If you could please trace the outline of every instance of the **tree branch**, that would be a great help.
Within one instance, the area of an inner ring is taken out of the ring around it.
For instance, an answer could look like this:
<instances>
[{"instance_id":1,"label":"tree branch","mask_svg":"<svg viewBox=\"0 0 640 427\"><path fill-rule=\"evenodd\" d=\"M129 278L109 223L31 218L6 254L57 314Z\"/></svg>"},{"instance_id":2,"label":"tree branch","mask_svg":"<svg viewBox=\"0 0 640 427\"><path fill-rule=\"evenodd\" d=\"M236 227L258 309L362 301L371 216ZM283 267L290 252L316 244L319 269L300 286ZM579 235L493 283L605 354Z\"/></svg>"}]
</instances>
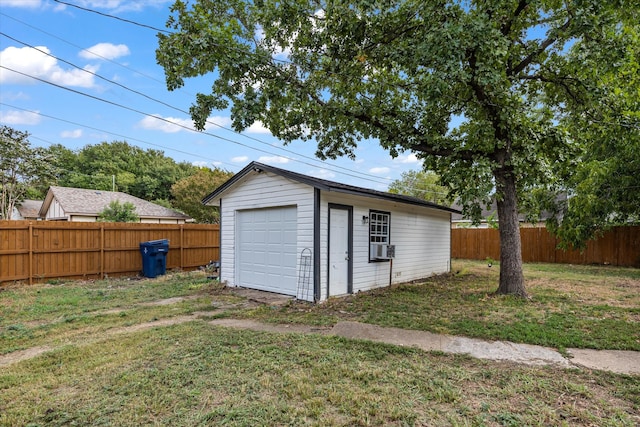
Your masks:
<instances>
[{"instance_id":1,"label":"tree branch","mask_svg":"<svg viewBox=\"0 0 640 427\"><path fill-rule=\"evenodd\" d=\"M542 42L536 50L532 52L519 63L515 68L507 70L507 75L512 76L516 75L520 73L538 56L542 53L548 48L556 41L558 37L554 35L548 38ZM556 35L558 31L566 30L572 22L570 17L563 25L554 31Z\"/></svg>"},{"instance_id":2,"label":"tree branch","mask_svg":"<svg viewBox=\"0 0 640 427\"><path fill-rule=\"evenodd\" d=\"M503 24L501 28L501 32L505 37L510 33L513 22L515 21L529 4L529 0L520 0L513 14L512 18Z\"/></svg>"}]
</instances>

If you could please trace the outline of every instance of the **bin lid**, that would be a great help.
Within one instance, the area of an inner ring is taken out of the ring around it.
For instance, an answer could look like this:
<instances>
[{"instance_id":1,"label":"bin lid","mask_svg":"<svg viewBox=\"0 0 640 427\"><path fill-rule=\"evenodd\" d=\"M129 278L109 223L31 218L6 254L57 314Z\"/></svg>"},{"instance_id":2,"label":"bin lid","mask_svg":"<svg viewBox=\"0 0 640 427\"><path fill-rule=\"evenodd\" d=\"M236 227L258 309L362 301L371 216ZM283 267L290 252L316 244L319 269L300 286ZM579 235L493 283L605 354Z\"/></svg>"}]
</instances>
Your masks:
<instances>
[{"instance_id":1,"label":"bin lid","mask_svg":"<svg viewBox=\"0 0 640 427\"><path fill-rule=\"evenodd\" d=\"M154 240L140 243L141 246L156 246L167 245L169 244L169 240L167 239L161 239L159 240Z\"/></svg>"}]
</instances>

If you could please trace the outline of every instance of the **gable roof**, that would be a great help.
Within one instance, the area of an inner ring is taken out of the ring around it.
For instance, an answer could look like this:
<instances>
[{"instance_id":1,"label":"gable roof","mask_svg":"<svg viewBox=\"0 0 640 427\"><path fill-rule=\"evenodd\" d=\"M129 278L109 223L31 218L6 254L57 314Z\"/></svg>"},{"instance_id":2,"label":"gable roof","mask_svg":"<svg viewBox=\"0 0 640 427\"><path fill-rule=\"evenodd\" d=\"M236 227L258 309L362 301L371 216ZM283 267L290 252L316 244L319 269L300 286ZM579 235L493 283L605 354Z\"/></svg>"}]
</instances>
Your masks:
<instances>
[{"instance_id":1,"label":"gable roof","mask_svg":"<svg viewBox=\"0 0 640 427\"><path fill-rule=\"evenodd\" d=\"M23 200L17 207L18 211L23 218L38 218L40 209L43 203L43 200Z\"/></svg>"},{"instance_id":2,"label":"gable roof","mask_svg":"<svg viewBox=\"0 0 640 427\"><path fill-rule=\"evenodd\" d=\"M217 199L242 179L246 176L252 173L259 173L266 171L300 183L302 183L324 191L343 193L392 201L401 203L427 207L454 213L461 213L456 209L439 205L414 197L396 194L369 189L313 177L267 165L255 161L252 162L207 196L202 201L203 204L207 204Z\"/></svg>"},{"instance_id":3,"label":"gable roof","mask_svg":"<svg viewBox=\"0 0 640 427\"><path fill-rule=\"evenodd\" d=\"M497 222L497 203L494 198L490 205L482 205L481 218L481 222L486 221L489 217L493 217ZM459 212L452 215L452 222L471 222L470 219L463 217L462 212L463 206L455 203L452 207L458 210ZM553 217L553 213L545 210L540 213L538 220L542 222ZM562 204L567 202L567 193L561 193L556 196L556 203ZM526 216L524 213L518 212L518 222L526 222ZM558 219L562 219L562 215L558 215Z\"/></svg>"},{"instance_id":4,"label":"gable roof","mask_svg":"<svg viewBox=\"0 0 640 427\"><path fill-rule=\"evenodd\" d=\"M51 186L40 209L40 216L45 217L50 205L55 198L67 215L80 215L97 216L101 212L113 201L118 201L123 204L127 202L132 203L135 207L135 214L142 218L191 219L186 215L173 210L144 200L122 192L113 192L109 191L63 187Z\"/></svg>"}]
</instances>

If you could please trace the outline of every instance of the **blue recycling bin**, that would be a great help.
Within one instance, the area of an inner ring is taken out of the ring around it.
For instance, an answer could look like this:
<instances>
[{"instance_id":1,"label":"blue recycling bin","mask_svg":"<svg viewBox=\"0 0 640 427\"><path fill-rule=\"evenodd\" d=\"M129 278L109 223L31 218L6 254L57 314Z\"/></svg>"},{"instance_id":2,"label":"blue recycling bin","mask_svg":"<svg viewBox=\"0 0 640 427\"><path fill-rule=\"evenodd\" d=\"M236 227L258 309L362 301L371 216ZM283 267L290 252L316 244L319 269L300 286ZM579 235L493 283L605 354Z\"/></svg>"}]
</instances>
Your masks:
<instances>
[{"instance_id":1,"label":"blue recycling bin","mask_svg":"<svg viewBox=\"0 0 640 427\"><path fill-rule=\"evenodd\" d=\"M155 240L140 243L140 251L142 256L143 272L144 277L154 278L160 275L164 275L166 272L166 258L169 248L169 240L165 239Z\"/></svg>"}]
</instances>

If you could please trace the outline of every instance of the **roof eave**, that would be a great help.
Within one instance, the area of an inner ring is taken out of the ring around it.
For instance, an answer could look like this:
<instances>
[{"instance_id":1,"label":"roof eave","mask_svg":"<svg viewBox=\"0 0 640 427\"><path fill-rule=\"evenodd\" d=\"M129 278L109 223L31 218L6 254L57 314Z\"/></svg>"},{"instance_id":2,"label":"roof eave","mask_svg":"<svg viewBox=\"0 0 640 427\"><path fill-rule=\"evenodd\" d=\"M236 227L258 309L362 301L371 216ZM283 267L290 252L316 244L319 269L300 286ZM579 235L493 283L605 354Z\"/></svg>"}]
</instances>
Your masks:
<instances>
[{"instance_id":1,"label":"roof eave","mask_svg":"<svg viewBox=\"0 0 640 427\"><path fill-rule=\"evenodd\" d=\"M227 191L247 175L253 172L259 173L263 171L267 171L301 183L306 184L320 190L336 192L391 201L445 211L451 213L462 213L455 209L435 204L406 196L392 194L353 186L343 185L324 180L320 180L315 178L256 162L252 162L202 200L203 204L207 205L211 202L219 200L221 195Z\"/></svg>"}]
</instances>

